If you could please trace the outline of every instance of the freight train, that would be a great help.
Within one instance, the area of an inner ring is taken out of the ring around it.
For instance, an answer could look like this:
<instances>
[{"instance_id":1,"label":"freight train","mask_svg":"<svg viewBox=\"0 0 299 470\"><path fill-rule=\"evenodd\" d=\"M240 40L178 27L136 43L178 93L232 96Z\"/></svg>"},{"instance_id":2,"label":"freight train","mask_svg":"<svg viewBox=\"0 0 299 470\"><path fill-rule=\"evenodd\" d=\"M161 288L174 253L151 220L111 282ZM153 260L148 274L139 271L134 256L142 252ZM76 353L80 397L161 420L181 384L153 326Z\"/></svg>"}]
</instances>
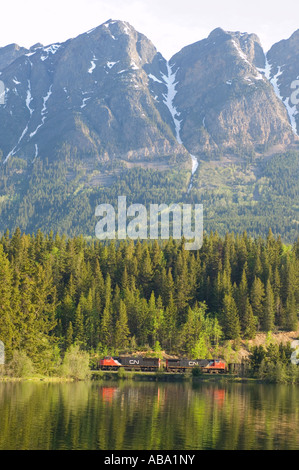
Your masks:
<instances>
[{"instance_id":1,"label":"freight train","mask_svg":"<svg viewBox=\"0 0 299 470\"><path fill-rule=\"evenodd\" d=\"M121 368L128 370L146 371L147 372L161 370L162 368L161 360L158 358L151 358L139 356L138 357L122 356L113 357L107 356L99 361L99 368L102 370L117 370ZM197 359L193 360L189 359L166 359L166 366L163 368L168 372L185 372L197 368L206 373L223 373L227 371L227 365L222 359Z\"/></svg>"}]
</instances>

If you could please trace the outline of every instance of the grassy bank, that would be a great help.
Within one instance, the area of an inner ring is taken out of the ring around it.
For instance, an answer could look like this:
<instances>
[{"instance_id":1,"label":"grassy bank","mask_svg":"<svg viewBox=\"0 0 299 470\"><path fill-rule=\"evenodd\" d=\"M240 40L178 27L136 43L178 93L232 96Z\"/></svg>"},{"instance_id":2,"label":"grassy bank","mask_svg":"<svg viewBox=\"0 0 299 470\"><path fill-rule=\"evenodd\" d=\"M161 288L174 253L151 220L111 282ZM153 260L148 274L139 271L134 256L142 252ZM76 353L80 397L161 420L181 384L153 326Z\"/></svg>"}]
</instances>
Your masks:
<instances>
[{"instance_id":1,"label":"grassy bank","mask_svg":"<svg viewBox=\"0 0 299 470\"><path fill-rule=\"evenodd\" d=\"M194 377L191 373L179 373L159 372L123 371L121 374L116 371L92 371L90 378L85 380L91 381L118 381L125 380L129 381L170 382L217 382L221 381L228 382L249 382L256 381L256 379L241 377L231 374L202 374L199 376ZM0 382L33 382L56 383L67 383L77 381L73 378L40 376L42 375L23 377L15 377L2 375L4 376L0 376Z\"/></svg>"},{"instance_id":2,"label":"grassy bank","mask_svg":"<svg viewBox=\"0 0 299 470\"><path fill-rule=\"evenodd\" d=\"M198 382L207 381L211 382L228 381L243 381L241 382L255 381L255 379L237 376L233 374L201 374L198 376L194 376L190 373L153 372L141 372L123 371L122 375L116 371L94 371L92 374L92 380L102 380L117 381L122 380L145 381L174 382Z\"/></svg>"},{"instance_id":3,"label":"grassy bank","mask_svg":"<svg viewBox=\"0 0 299 470\"><path fill-rule=\"evenodd\" d=\"M72 378L56 377L41 376L23 377L22 377L1 376L0 377L0 383L3 382L35 382L56 383L60 383L75 382L76 380Z\"/></svg>"}]
</instances>

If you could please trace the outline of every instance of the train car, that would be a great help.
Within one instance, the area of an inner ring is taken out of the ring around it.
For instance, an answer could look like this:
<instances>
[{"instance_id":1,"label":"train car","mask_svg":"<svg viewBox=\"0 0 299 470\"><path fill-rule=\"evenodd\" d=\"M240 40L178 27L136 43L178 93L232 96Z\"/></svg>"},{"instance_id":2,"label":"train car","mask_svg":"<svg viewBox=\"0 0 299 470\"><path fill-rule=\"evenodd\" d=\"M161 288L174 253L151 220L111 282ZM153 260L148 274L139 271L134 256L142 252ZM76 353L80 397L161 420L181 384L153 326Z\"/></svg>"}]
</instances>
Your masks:
<instances>
[{"instance_id":1,"label":"train car","mask_svg":"<svg viewBox=\"0 0 299 470\"><path fill-rule=\"evenodd\" d=\"M117 357L113 357L109 356L100 360L100 364L99 365L100 369L105 370L118 370L119 368L123 368L127 370L131 370L152 371L158 370L160 367L160 358L137 357L123 356Z\"/></svg>"},{"instance_id":2,"label":"train car","mask_svg":"<svg viewBox=\"0 0 299 470\"><path fill-rule=\"evenodd\" d=\"M120 361L125 368L129 370L137 370L150 371L154 371L160 368L160 359L158 358L146 357L139 356L141 357L137 357L121 356Z\"/></svg>"},{"instance_id":3,"label":"train car","mask_svg":"<svg viewBox=\"0 0 299 470\"><path fill-rule=\"evenodd\" d=\"M211 361L210 359L197 359L193 360L189 359L167 359L166 362L166 369L167 371L176 372L184 372L191 369L196 368L203 368L208 365Z\"/></svg>"},{"instance_id":4,"label":"train car","mask_svg":"<svg viewBox=\"0 0 299 470\"><path fill-rule=\"evenodd\" d=\"M227 368L226 364L224 361L217 359L218 360L210 359L197 359L193 360L187 359L166 359L166 370L173 372L184 372L188 370L196 368L201 368L202 372L211 373L222 373L226 372Z\"/></svg>"}]
</instances>

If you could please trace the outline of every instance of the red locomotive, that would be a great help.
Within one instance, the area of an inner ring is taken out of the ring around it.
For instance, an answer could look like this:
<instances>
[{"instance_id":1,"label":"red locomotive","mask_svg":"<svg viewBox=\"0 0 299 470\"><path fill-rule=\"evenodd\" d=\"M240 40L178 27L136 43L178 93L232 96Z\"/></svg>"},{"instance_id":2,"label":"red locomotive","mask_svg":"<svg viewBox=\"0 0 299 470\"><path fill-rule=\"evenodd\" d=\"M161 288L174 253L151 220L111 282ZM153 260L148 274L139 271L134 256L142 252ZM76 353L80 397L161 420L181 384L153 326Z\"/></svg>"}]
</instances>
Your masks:
<instances>
[{"instance_id":1,"label":"red locomotive","mask_svg":"<svg viewBox=\"0 0 299 470\"><path fill-rule=\"evenodd\" d=\"M100 359L99 366L100 369L105 370L117 370L120 366L121 368L121 364L118 360L118 358L114 358L109 356L102 359Z\"/></svg>"},{"instance_id":2,"label":"red locomotive","mask_svg":"<svg viewBox=\"0 0 299 470\"><path fill-rule=\"evenodd\" d=\"M217 359L209 362L209 364L203 368L204 373L205 372L212 373L223 373L227 372L227 366L225 362L219 359Z\"/></svg>"}]
</instances>

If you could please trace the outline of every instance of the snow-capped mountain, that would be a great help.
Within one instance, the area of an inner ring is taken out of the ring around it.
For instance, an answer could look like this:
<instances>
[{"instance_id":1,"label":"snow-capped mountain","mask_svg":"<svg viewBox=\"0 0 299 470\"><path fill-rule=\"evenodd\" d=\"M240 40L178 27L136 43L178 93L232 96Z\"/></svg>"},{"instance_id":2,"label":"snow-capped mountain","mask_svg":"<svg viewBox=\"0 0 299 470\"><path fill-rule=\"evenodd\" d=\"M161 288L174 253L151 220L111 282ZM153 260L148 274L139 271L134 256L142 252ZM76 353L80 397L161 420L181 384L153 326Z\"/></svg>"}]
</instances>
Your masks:
<instances>
[{"instance_id":1,"label":"snow-capped mountain","mask_svg":"<svg viewBox=\"0 0 299 470\"><path fill-rule=\"evenodd\" d=\"M220 28L213 31L208 38L184 48L167 62L148 39L126 22L110 20L98 27L66 42L44 46L37 44L28 50L13 44L0 49L0 61L1 79L5 85L5 104L0 107L0 146L3 163L14 155L31 160L40 157L53 158L66 151L103 161L115 158L128 159L152 159L174 154L186 162L186 149L193 155L193 171L196 167L196 158L223 154L236 154L247 152L262 152L264 148L277 144L291 145L297 133L297 106L290 103L291 85L298 76L298 31L290 39L273 46L266 58L257 35L225 31Z\"/></svg>"},{"instance_id":2,"label":"snow-capped mountain","mask_svg":"<svg viewBox=\"0 0 299 470\"><path fill-rule=\"evenodd\" d=\"M170 117L163 108L162 95L167 92L167 87L161 76L161 71L167 73L166 62L147 38L133 29L128 23L110 20L97 28L61 44L55 44L45 47L38 45L30 51L26 50L14 60L10 61L5 54L6 63L1 72L1 79L5 85L5 103L0 109L1 128L0 133L0 148L3 153L4 163L13 155L31 160L40 156L54 158L66 149L84 157L93 156L102 161L113 158L133 159L152 158L168 155L182 155L183 161L188 154L182 145L178 144L169 126L173 125Z\"/></svg>"},{"instance_id":3,"label":"snow-capped mountain","mask_svg":"<svg viewBox=\"0 0 299 470\"><path fill-rule=\"evenodd\" d=\"M261 233L267 225L264 221L265 209L270 219L274 218L278 233L296 232L298 228L291 201L296 191L293 181L283 181L273 189L272 200L267 192L265 202L261 195L273 177L287 166L284 159L288 151L289 164L293 169L292 178L296 180L296 162L299 139L299 29L288 39L275 44L267 54L256 35L215 29L207 38L185 47L167 61L149 40L125 21L110 20L99 26L68 41L44 46L38 43L28 49L13 44L0 48L0 224L3 229L19 226L25 230L59 230L70 234L81 233L93 234L95 205L102 201L109 202L120 194L139 198L139 202L171 202L181 200L205 201L212 221L218 220L221 228L239 228L252 230L254 234ZM227 165L239 165L239 171L229 171ZM276 154L272 167L267 170L266 165ZM276 203L283 197L283 209ZM239 194L240 189L242 205L237 205Z\"/></svg>"},{"instance_id":4,"label":"snow-capped mountain","mask_svg":"<svg viewBox=\"0 0 299 470\"><path fill-rule=\"evenodd\" d=\"M176 108L180 111L181 127L181 138L188 150L197 155L209 155L222 154L229 155L234 153L241 154L256 152L261 153L264 149L279 143L285 146L292 144L294 140L294 133L289 121L285 106L276 96L274 87L263 72L265 68L265 56L257 35L237 32L227 32L219 28L211 33L208 38L186 47L171 59L172 71L176 73L177 91L174 102Z\"/></svg>"}]
</instances>

